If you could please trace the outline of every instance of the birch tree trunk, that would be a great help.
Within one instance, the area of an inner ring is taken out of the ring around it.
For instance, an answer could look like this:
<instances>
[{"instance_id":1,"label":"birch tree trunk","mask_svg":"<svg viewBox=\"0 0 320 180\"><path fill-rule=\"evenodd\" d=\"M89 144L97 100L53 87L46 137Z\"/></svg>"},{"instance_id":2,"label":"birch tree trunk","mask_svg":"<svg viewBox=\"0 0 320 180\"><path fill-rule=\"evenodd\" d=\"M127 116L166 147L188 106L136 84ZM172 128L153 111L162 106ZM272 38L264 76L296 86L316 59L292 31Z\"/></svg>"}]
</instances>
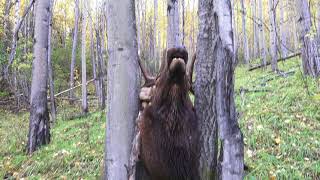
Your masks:
<instances>
[{"instance_id":1,"label":"birch tree trunk","mask_svg":"<svg viewBox=\"0 0 320 180\"><path fill-rule=\"evenodd\" d=\"M82 80L82 111L85 115L88 111L87 94L87 88L86 84L87 80L86 73L86 37L87 19L87 15L88 11L87 6L88 1L86 0L84 0L82 3L83 6L82 11L83 9L82 18L82 53L81 58L82 58L81 62L82 72L81 70Z\"/></svg>"},{"instance_id":2,"label":"birch tree trunk","mask_svg":"<svg viewBox=\"0 0 320 180\"><path fill-rule=\"evenodd\" d=\"M199 126L201 130L201 137L200 165L199 169L202 180L213 180L216 176L217 159L218 149L218 143L217 139L218 135L215 107L216 98L215 93L215 74L216 72L214 58L214 44L216 43L217 31L215 28L214 7L213 0L199 0L198 15L199 13L199 31L197 43L197 60L195 66L196 75L194 87L195 93L195 108L200 122Z\"/></svg>"},{"instance_id":3,"label":"birch tree trunk","mask_svg":"<svg viewBox=\"0 0 320 180\"><path fill-rule=\"evenodd\" d=\"M158 61L157 60L159 57L159 52L157 48L158 43L159 39L158 34L157 24L158 18L158 0L154 0L154 27L153 32L154 42L153 51L154 55L153 59L155 62L156 65ZM161 65L157 66L157 67L161 67L159 66ZM158 48L160 48L159 46Z\"/></svg>"},{"instance_id":4,"label":"birch tree trunk","mask_svg":"<svg viewBox=\"0 0 320 180\"><path fill-rule=\"evenodd\" d=\"M243 142L242 135L237 122L234 100L234 70L236 62L234 60L232 22L232 17L231 4L230 0L223 1L215 0L200 0L198 12L199 14L199 29L197 53L195 91L195 108L200 122L201 136L201 148L200 165L199 169L201 176L201 180L222 179L228 180L231 179L242 179L244 166L243 161ZM219 127L220 137L222 141L221 155L218 168L217 163L218 145L217 141L218 135L218 125ZM218 169L220 174L217 174Z\"/></svg>"},{"instance_id":5,"label":"birch tree trunk","mask_svg":"<svg viewBox=\"0 0 320 180\"><path fill-rule=\"evenodd\" d=\"M185 45L185 0L181 0L182 2L182 45Z\"/></svg>"},{"instance_id":6,"label":"birch tree trunk","mask_svg":"<svg viewBox=\"0 0 320 180\"><path fill-rule=\"evenodd\" d=\"M76 60L77 40L78 42L78 33L79 15L79 0L75 0L75 21L73 37L72 54L70 68L70 88L73 88L74 86L74 75ZM73 90L70 90L69 98L72 99L74 99L74 94ZM73 102L71 99L71 103Z\"/></svg>"},{"instance_id":7,"label":"birch tree trunk","mask_svg":"<svg viewBox=\"0 0 320 180\"><path fill-rule=\"evenodd\" d=\"M105 109L105 97L104 74L104 70L102 69L103 65L101 64L105 63L103 61L103 55L101 41L99 29L97 28L96 36L97 42L97 47L96 45L97 51L97 57L96 55L98 65L97 69L98 75L99 89L98 87L99 93L99 103L100 109Z\"/></svg>"},{"instance_id":8,"label":"birch tree trunk","mask_svg":"<svg viewBox=\"0 0 320 180\"><path fill-rule=\"evenodd\" d=\"M288 53L287 46L287 29L286 31L287 25L286 27L285 13L286 7L285 9L286 4L283 1L285 0L281 0L279 1L280 9L280 38L281 36L280 41L281 53L282 57L287 57Z\"/></svg>"},{"instance_id":9,"label":"birch tree trunk","mask_svg":"<svg viewBox=\"0 0 320 180\"><path fill-rule=\"evenodd\" d=\"M311 34L309 34L312 26L310 8L307 0L296 0L296 6L298 14L298 21L299 39L302 44L301 48L302 56L302 63L305 76L306 75L308 75L314 77L318 77L320 74L320 61L319 54L320 56L319 49L319 42L315 41L318 40Z\"/></svg>"},{"instance_id":10,"label":"birch tree trunk","mask_svg":"<svg viewBox=\"0 0 320 180\"><path fill-rule=\"evenodd\" d=\"M38 148L42 145L50 143L50 132L49 117L47 103L47 82L48 76L47 72L48 68L48 48L47 50L48 43L49 23L48 19L49 19L50 0L42 0L36 2L35 34L34 47L34 55L32 75L31 95L30 104L30 114L29 133L28 137L27 150L28 154L32 153Z\"/></svg>"},{"instance_id":11,"label":"birch tree trunk","mask_svg":"<svg viewBox=\"0 0 320 180\"><path fill-rule=\"evenodd\" d=\"M253 52L254 58L257 58L259 53L259 39L257 23L256 6L256 0L252 0L251 5L252 5L253 27L253 37L254 35L253 42Z\"/></svg>"},{"instance_id":12,"label":"birch tree trunk","mask_svg":"<svg viewBox=\"0 0 320 180\"><path fill-rule=\"evenodd\" d=\"M51 53L52 49L51 45L52 27L52 17L54 0L50 0L50 5L49 18L48 43L48 72L49 80L50 94L51 112L51 118L54 123L56 119L56 107L54 94L54 84L53 71L51 59Z\"/></svg>"},{"instance_id":13,"label":"birch tree trunk","mask_svg":"<svg viewBox=\"0 0 320 180\"><path fill-rule=\"evenodd\" d=\"M108 102L106 134L105 161L105 166L104 179L111 180L126 180L128 179L126 166L129 166L129 161L134 130L135 122L138 112L139 98L138 100L139 86L138 51L136 38L135 9L134 0L109 0L107 11L107 17L108 51L109 55L108 68L108 85L107 102Z\"/></svg>"},{"instance_id":14,"label":"birch tree trunk","mask_svg":"<svg viewBox=\"0 0 320 180\"><path fill-rule=\"evenodd\" d=\"M16 8L15 21L15 25L12 36L12 42L10 52L11 50L10 54L7 67L6 67L5 71L5 75L8 77L9 68L12 64L14 60L16 53L17 44L19 33L19 31L21 27L24 20L24 19L30 10L33 5L35 1L36 0L31 0L29 4L24 11L24 13L20 18L19 13L20 5L20 1L17 1Z\"/></svg>"},{"instance_id":15,"label":"birch tree trunk","mask_svg":"<svg viewBox=\"0 0 320 180\"><path fill-rule=\"evenodd\" d=\"M214 52L216 73L216 112L220 139L222 147L220 150L219 165L219 169L221 169L219 177L223 180L241 180L244 176L244 150L243 137L237 119L234 97L234 74L236 63L234 60L232 29L232 15L231 11L230 0L220 1L221 0L216 0L217 21L218 36Z\"/></svg>"},{"instance_id":16,"label":"birch tree trunk","mask_svg":"<svg viewBox=\"0 0 320 180\"><path fill-rule=\"evenodd\" d=\"M318 1L317 4L317 31L319 37L320 35L320 1Z\"/></svg>"},{"instance_id":17,"label":"birch tree trunk","mask_svg":"<svg viewBox=\"0 0 320 180\"><path fill-rule=\"evenodd\" d=\"M236 5L235 0L231 0L232 14L232 21L233 37L233 49L235 53L234 60L236 61L238 60L237 55L238 49L237 34L237 29L236 14Z\"/></svg>"},{"instance_id":18,"label":"birch tree trunk","mask_svg":"<svg viewBox=\"0 0 320 180\"><path fill-rule=\"evenodd\" d=\"M96 97L99 97L99 83L97 77L97 71L95 57L95 53L94 48L95 50L94 39L94 31L93 18L91 15L89 18L90 37L90 53L91 57L92 71L95 87ZM91 7L89 3L88 6L88 8L91 12Z\"/></svg>"},{"instance_id":19,"label":"birch tree trunk","mask_svg":"<svg viewBox=\"0 0 320 180\"><path fill-rule=\"evenodd\" d=\"M4 52L7 52L7 48L9 47L10 41L10 34L12 33L10 29L10 19L9 19L11 3L11 0L5 0L5 5L3 21L4 35Z\"/></svg>"},{"instance_id":20,"label":"birch tree trunk","mask_svg":"<svg viewBox=\"0 0 320 180\"><path fill-rule=\"evenodd\" d=\"M249 61L250 57L249 56L249 51L247 35L246 28L246 11L244 3L244 0L239 1L241 2L242 16L242 24L243 38L243 42L244 58L244 63L247 65L249 65Z\"/></svg>"},{"instance_id":21,"label":"birch tree trunk","mask_svg":"<svg viewBox=\"0 0 320 180\"><path fill-rule=\"evenodd\" d=\"M258 4L259 22L258 20L259 24L259 34L260 38L259 36L260 44L259 42L260 46L260 55L262 60L261 63L264 67L266 67L267 61L266 53L265 38L264 28L263 21L263 7L262 0L258 0Z\"/></svg>"},{"instance_id":22,"label":"birch tree trunk","mask_svg":"<svg viewBox=\"0 0 320 180\"><path fill-rule=\"evenodd\" d=\"M167 16L168 20L167 35L167 48L169 48L177 46L181 46L182 44L181 40L180 23L179 3L178 1L179 0L167 0Z\"/></svg>"},{"instance_id":23,"label":"birch tree trunk","mask_svg":"<svg viewBox=\"0 0 320 180\"><path fill-rule=\"evenodd\" d=\"M274 0L269 0L269 6L270 24L270 45L271 59L271 63L272 71L276 72L278 70L277 61L278 58L277 53L278 48L277 43L277 39L276 22L276 12Z\"/></svg>"}]
</instances>

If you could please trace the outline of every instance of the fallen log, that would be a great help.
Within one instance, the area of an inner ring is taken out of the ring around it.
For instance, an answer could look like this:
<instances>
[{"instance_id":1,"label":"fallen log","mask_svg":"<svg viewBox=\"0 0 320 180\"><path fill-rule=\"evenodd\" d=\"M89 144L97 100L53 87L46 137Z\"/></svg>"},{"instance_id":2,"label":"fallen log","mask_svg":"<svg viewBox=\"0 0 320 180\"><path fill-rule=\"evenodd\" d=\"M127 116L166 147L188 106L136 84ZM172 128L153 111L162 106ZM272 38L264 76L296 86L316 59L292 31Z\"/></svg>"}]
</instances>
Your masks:
<instances>
[{"instance_id":1,"label":"fallen log","mask_svg":"<svg viewBox=\"0 0 320 180\"><path fill-rule=\"evenodd\" d=\"M63 91L56 94L55 93L55 97L57 97L72 90L82 86L82 84L80 84L76 86L69 89ZM87 81L86 85L87 85L95 80L96 79L92 79L88 81Z\"/></svg>"},{"instance_id":2,"label":"fallen log","mask_svg":"<svg viewBox=\"0 0 320 180\"><path fill-rule=\"evenodd\" d=\"M283 58L278 59L277 62L285 61L285 60L298 56L302 55L301 54L301 52L299 52L294 54L293 54ZM252 71L257 69L262 68L264 67L263 63L262 65L260 65L253 67L249 68L249 71ZM271 62L267 62L266 66L271 65Z\"/></svg>"}]
</instances>

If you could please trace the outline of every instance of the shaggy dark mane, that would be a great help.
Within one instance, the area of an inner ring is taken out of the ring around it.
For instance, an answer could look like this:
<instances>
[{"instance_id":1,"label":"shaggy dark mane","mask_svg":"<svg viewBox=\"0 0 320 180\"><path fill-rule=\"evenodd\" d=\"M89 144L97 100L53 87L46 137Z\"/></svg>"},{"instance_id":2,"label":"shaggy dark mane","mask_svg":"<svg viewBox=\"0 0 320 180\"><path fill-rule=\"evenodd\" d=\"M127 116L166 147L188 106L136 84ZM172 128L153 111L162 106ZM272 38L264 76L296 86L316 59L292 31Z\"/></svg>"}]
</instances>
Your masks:
<instances>
[{"instance_id":1,"label":"shaggy dark mane","mask_svg":"<svg viewBox=\"0 0 320 180\"><path fill-rule=\"evenodd\" d=\"M177 74L170 72L168 67L169 67L174 58L187 58L187 52L183 49L168 50L166 62L162 63L162 70L156 82L156 88L151 101L151 105L147 106L143 111L140 125L142 150L141 157L152 180L197 180L198 178L197 169L198 171L199 138L198 123L193 106L188 94L190 88L189 79L186 72ZM177 57L173 54L169 53L177 53ZM185 59L185 64L187 63L187 59Z\"/></svg>"}]
</instances>

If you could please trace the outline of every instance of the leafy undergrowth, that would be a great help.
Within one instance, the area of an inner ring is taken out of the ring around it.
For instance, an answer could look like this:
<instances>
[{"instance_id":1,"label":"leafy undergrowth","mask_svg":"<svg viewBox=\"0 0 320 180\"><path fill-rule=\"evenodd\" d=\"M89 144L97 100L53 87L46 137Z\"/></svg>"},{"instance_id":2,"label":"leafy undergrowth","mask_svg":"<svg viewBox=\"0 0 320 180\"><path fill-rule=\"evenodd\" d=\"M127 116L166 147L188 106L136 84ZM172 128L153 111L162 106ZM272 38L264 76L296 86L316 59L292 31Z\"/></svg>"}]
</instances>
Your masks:
<instances>
[{"instance_id":1,"label":"leafy undergrowth","mask_svg":"<svg viewBox=\"0 0 320 180\"><path fill-rule=\"evenodd\" d=\"M249 72L244 68L238 68L236 74L236 101L240 119L239 119L244 136L245 148L245 160L250 169L246 177L248 179L315 179L320 178L320 92L316 80L302 76L299 59L294 59L278 65L284 73L276 74L269 71L258 70Z\"/></svg>"},{"instance_id":2,"label":"leafy undergrowth","mask_svg":"<svg viewBox=\"0 0 320 180\"><path fill-rule=\"evenodd\" d=\"M258 70L251 72L241 67L237 69L236 78L236 101L239 114L241 127L244 134L245 148L245 160L250 169L247 173L246 179L316 179L320 177L320 93L315 80L303 78L298 59L279 64L280 69L285 72L280 75L267 71ZM0 111L0 178L7 177L11 179L17 178L38 179L99 179L102 173L105 126L105 117L103 112L92 113L85 117L74 116L79 112L79 107L65 108L65 104L60 104L58 120L52 130L52 143L45 146L31 156L26 156L24 152L28 126L28 113L14 115L8 112Z\"/></svg>"},{"instance_id":3,"label":"leafy undergrowth","mask_svg":"<svg viewBox=\"0 0 320 180\"><path fill-rule=\"evenodd\" d=\"M52 129L52 135L51 144L45 146L31 156L26 156L24 152L25 144L27 138L28 124L28 113L15 115L5 112L0 112L0 178L6 177L10 179L20 178L37 179L78 179L79 177L87 179L99 179L101 175L101 169L103 160L105 117L103 112L92 113L85 117L80 117L70 120L65 120L59 119Z\"/></svg>"}]
</instances>

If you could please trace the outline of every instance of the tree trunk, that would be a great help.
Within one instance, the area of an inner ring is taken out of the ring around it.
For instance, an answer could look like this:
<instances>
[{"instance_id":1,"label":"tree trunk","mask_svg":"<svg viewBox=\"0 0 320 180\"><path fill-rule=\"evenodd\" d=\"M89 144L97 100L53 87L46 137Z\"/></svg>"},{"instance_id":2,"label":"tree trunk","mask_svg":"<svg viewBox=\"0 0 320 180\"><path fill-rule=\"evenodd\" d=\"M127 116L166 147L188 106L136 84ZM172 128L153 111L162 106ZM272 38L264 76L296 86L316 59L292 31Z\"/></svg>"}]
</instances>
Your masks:
<instances>
[{"instance_id":1,"label":"tree trunk","mask_svg":"<svg viewBox=\"0 0 320 180\"><path fill-rule=\"evenodd\" d=\"M278 70L277 61L277 49L278 51L277 42L277 38L276 21L276 13L275 4L274 0L269 0L269 6L270 24L270 45L271 59L271 63L272 71L274 71L274 72Z\"/></svg>"},{"instance_id":2,"label":"tree trunk","mask_svg":"<svg viewBox=\"0 0 320 180\"><path fill-rule=\"evenodd\" d=\"M287 44L287 35L286 25L285 15L286 5L283 1L285 0L281 0L279 1L280 9L280 39L281 55L282 57L286 57L288 55Z\"/></svg>"},{"instance_id":3,"label":"tree trunk","mask_svg":"<svg viewBox=\"0 0 320 180\"><path fill-rule=\"evenodd\" d=\"M237 34L237 29L236 14L236 5L235 0L231 0L232 14L232 20L233 36L233 49L235 53L234 60L237 61L238 61L237 55L238 49Z\"/></svg>"},{"instance_id":4,"label":"tree trunk","mask_svg":"<svg viewBox=\"0 0 320 180\"><path fill-rule=\"evenodd\" d=\"M49 117L47 103L47 82L48 76L47 72L48 68L48 52L47 48L48 44L49 23L48 19L49 19L50 0L40 0L42 1L37 1L36 6L35 30L34 51L34 55L32 75L31 95L30 104L30 119L28 140L27 149L28 154L32 153L38 148L42 145L50 143L50 134Z\"/></svg>"},{"instance_id":5,"label":"tree trunk","mask_svg":"<svg viewBox=\"0 0 320 180\"><path fill-rule=\"evenodd\" d=\"M305 76L306 75L317 77L320 75L320 67L319 48L318 48L320 43L317 40L310 32L312 24L311 21L311 17L310 8L307 0L297 0L296 3L297 10L298 14L298 22L299 36L300 34L299 39L302 44L301 50L302 54L302 63Z\"/></svg>"},{"instance_id":6,"label":"tree trunk","mask_svg":"<svg viewBox=\"0 0 320 180\"><path fill-rule=\"evenodd\" d=\"M99 83L97 77L97 72L95 54L94 48L95 50L94 39L94 28L93 23L93 19L92 15L89 19L90 36L90 52L91 58L92 70L93 78L95 81L95 87L96 97L99 97ZM88 8L91 12L91 7L89 3L88 6Z\"/></svg>"},{"instance_id":7,"label":"tree trunk","mask_svg":"<svg viewBox=\"0 0 320 180\"><path fill-rule=\"evenodd\" d=\"M181 39L180 24L180 20L179 5L178 0L167 0L167 16L168 20L167 35L167 48L169 48L182 45Z\"/></svg>"},{"instance_id":8,"label":"tree trunk","mask_svg":"<svg viewBox=\"0 0 320 180\"><path fill-rule=\"evenodd\" d=\"M263 21L263 7L262 0L258 0L258 10L259 16L258 14L259 18L259 34L260 38L259 36L260 44L259 42L260 46L260 52L261 60L262 58L261 64L266 67L267 61L266 54L265 37Z\"/></svg>"},{"instance_id":9,"label":"tree trunk","mask_svg":"<svg viewBox=\"0 0 320 180\"><path fill-rule=\"evenodd\" d=\"M81 62L82 72L81 70L82 80L82 111L85 115L88 111L87 94L87 88L86 83L87 79L86 74L86 37L87 19L87 12L88 14L87 7L87 2L86 0L81 3L83 3L82 14L82 53L81 58L82 58Z\"/></svg>"},{"instance_id":10,"label":"tree trunk","mask_svg":"<svg viewBox=\"0 0 320 180\"><path fill-rule=\"evenodd\" d=\"M219 136L222 142L220 152L219 164L221 171L219 176L224 180L241 180L244 176L244 149L243 138L237 119L234 98L234 72L236 64L233 60L234 53L232 45L233 41L232 32L232 21L230 0L222 1L218 0L216 1L217 9L217 21L218 37L215 45L214 54L216 62L215 66L216 70L216 109L219 132Z\"/></svg>"},{"instance_id":11,"label":"tree trunk","mask_svg":"<svg viewBox=\"0 0 320 180\"><path fill-rule=\"evenodd\" d=\"M159 53L158 48L160 48L160 46L157 48L158 43L159 39L158 35L158 31L157 27L158 28L157 24L158 18L158 0L154 0L154 25L153 34L154 42L153 51L154 55L153 59L156 65L158 61L156 60L160 57L158 57ZM156 66L156 68L160 67L160 65L158 66Z\"/></svg>"},{"instance_id":12,"label":"tree trunk","mask_svg":"<svg viewBox=\"0 0 320 180\"><path fill-rule=\"evenodd\" d=\"M199 169L202 180L211 180L215 178L216 174L218 147L217 135L218 137L215 107L215 80L214 53L214 46L217 34L215 27L214 8L213 0L200 0L198 12L199 14L199 31L197 43L197 60L195 66L196 75L194 87L195 93L195 107L200 124L199 125L201 132L201 137L200 165Z\"/></svg>"},{"instance_id":13,"label":"tree trunk","mask_svg":"<svg viewBox=\"0 0 320 180\"><path fill-rule=\"evenodd\" d=\"M75 21L73 37L72 54L71 60L70 75L70 88L73 88L74 84L74 75L76 60L77 40L78 42L78 33L79 15L79 0L75 0ZM70 99L74 99L74 94L73 90L71 90L69 96Z\"/></svg>"},{"instance_id":14,"label":"tree trunk","mask_svg":"<svg viewBox=\"0 0 320 180\"><path fill-rule=\"evenodd\" d=\"M317 4L317 33L319 37L320 35L320 1L318 1Z\"/></svg>"},{"instance_id":15,"label":"tree trunk","mask_svg":"<svg viewBox=\"0 0 320 180\"><path fill-rule=\"evenodd\" d=\"M254 58L257 58L259 53L259 39L258 32L256 12L256 0L252 0L251 4L252 6L252 12L253 16L252 14L253 22L252 20L253 24L253 37L254 35L253 42L253 52Z\"/></svg>"},{"instance_id":16,"label":"tree trunk","mask_svg":"<svg viewBox=\"0 0 320 180\"><path fill-rule=\"evenodd\" d=\"M242 24L243 38L243 42L244 58L244 63L247 65L249 65L249 58L250 60L249 54L249 50L247 37L246 26L246 12L244 2L244 0L239 1L241 2L242 16Z\"/></svg>"},{"instance_id":17,"label":"tree trunk","mask_svg":"<svg viewBox=\"0 0 320 180\"><path fill-rule=\"evenodd\" d=\"M14 29L12 36L12 41L9 59L8 64L5 70L5 73L8 78L8 76L9 68L12 64L14 60L16 52L18 38L19 34L18 34L22 24L24 20L24 19L30 10L33 5L35 1L36 0L31 0L29 4L30 5L24 10L24 14L19 19L19 15L20 1L17 1L18 4L16 4L16 12L15 19L16 21Z\"/></svg>"},{"instance_id":18,"label":"tree trunk","mask_svg":"<svg viewBox=\"0 0 320 180\"><path fill-rule=\"evenodd\" d=\"M101 41L99 29L97 28L96 36L97 42L97 47L96 45L97 50L97 54L96 56L98 65L97 70L98 74L98 78L99 88L98 87L99 93L99 103L100 109L105 109L105 97L104 74L104 70L102 68L103 58L103 54L101 45Z\"/></svg>"},{"instance_id":19,"label":"tree trunk","mask_svg":"<svg viewBox=\"0 0 320 180\"><path fill-rule=\"evenodd\" d=\"M182 2L182 44L184 47L185 43L185 0L181 0Z\"/></svg>"},{"instance_id":20,"label":"tree trunk","mask_svg":"<svg viewBox=\"0 0 320 180\"><path fill-rule=\"evenodd\" d=\"M10 36L12 32L11 33L10 22L10 18L9 20L11 5L11 0L5 0L5 5L3 22L4 34L4 52L7 52L7 48L9 47L10 43L10 37L12 36Z\"/></svg>"},{"instance_id":21,"label":"tree trunk","mask_svg":"<svg viewBox=\"0 0 320 180\"><path fill-rule=\"evenodd\" d=\"M107 98L108 106L107 115L105 159L105 167L104 178L110 180L126 180L128 179L126 166L128 168L135 123L135 120L138 114L138 109L139 101L138 97L139 93L139 81L138 56L137 42L136 39L135 8L134 1L130 0L110 0L107 6L107 24L109 61L108 62L108 89Z\"/></svg>"},{"instance_id":22,"label":"tree trunk","mask_svg":"<svg viewBox=\"0 0 320 180\"><path fill-rule=\"evenodd\" d=\"M53 70L51 60L51 55L52 47L51 49L52 24L52 15L54 0L50 0L50 5L49 20L49 24L48 41L48 74L49 78L50 94L51 112L51 118L54 123L56 119L56 107L54 93L54 83Z\"/></svg>"}]
</instances>

